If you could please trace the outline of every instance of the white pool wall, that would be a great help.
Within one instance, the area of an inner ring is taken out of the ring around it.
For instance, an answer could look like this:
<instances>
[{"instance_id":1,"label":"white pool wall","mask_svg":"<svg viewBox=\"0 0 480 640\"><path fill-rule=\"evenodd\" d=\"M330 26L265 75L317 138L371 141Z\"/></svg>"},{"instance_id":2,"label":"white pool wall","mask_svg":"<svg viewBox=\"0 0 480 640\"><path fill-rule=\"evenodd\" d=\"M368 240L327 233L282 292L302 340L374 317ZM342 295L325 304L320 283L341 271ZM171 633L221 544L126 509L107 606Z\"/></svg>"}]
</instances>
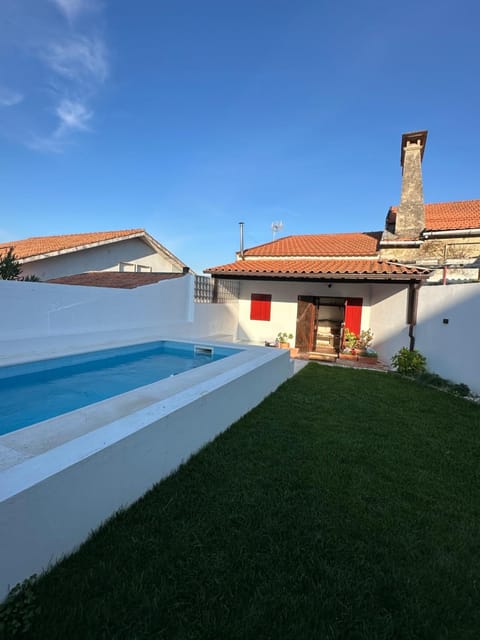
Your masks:
<instances>
[{"instance_id":1,"label":"white pool wall","mask_svg":"<svg viewBox=\"0 0 480 640\"><path fill-rule=\"evenodd\" d=\"M141 408L127 413L85 434L63 443L0 472L0 600L18 582L35 573L39 573L66 554L75 550L88 536L90 532L121 508L129 505L140 497L157 482L169 475L191 456L260 402L292 374L292 365L287 351L254 347L248 347L237 354L159 383L130 392L133 404L136 397ZM157 394L161 400L142 406L142 394ZM171 385L166 396L166 385Z\"/></svg>"}]
</instances>

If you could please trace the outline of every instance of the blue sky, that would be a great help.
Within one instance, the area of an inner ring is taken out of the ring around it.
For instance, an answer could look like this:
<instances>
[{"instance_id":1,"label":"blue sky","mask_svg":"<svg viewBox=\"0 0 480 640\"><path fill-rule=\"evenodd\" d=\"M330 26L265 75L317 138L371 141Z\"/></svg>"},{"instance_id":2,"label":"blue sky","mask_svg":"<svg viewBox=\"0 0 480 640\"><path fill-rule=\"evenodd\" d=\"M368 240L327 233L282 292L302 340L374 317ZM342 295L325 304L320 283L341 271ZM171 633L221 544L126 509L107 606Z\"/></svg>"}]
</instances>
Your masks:
<instances>
[{"instance_id":1,"label":"blue sky","mask_svg":"<svg viewBox=\"0 0 480 640\"><path fill-rule=\"evenodd\" d=\"M401 175L399 163L401 133L424 128L430 130L424 160L424 189L427 202L480 198L480 151L480 8L474 0L406 2L271 0L2 0L0 7L0 142L1 196L0 242L31 236L143 227L196 271L233 260L239 243L238 221L245 221L245 245L252 246L272 239L271 222L282 220L281 235L381 230L388 207L399 200Z\"/></svg>"}]
</instances>

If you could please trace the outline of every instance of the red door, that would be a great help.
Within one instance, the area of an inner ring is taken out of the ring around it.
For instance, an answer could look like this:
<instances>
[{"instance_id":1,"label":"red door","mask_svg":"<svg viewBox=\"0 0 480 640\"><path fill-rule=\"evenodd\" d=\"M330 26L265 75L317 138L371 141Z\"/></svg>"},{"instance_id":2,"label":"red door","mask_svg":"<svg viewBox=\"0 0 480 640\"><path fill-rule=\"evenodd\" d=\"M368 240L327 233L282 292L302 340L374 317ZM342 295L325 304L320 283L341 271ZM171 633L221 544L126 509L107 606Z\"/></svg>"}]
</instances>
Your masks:
<instances>
[{"instance_id":1,"label":"red door","mask_svg":"<svg viewBox=\"0 0 480 640\"><path fill-rule=\"evenodd\" d=\"M347 328L352 332L359 336L361 329L361 322L362 308L363 298L347 298L345 304L345 318L344 320L345 328Z\"/></svg>"}]
</instances>

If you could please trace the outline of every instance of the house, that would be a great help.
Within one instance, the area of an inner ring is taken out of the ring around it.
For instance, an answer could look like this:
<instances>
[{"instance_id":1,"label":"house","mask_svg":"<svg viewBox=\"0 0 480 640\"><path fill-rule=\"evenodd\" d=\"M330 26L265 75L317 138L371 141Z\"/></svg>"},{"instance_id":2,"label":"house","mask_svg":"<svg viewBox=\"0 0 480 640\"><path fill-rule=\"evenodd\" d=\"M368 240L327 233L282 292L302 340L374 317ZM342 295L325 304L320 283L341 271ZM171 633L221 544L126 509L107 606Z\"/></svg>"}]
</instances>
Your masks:
<instances>
[{"instance_id":1,"label":"house","mask_svg":"<svg viewBox=\"0 0 480 640\"><path fill-rule=\"evenodd\" d=\"M295 333L295 346L302 351L338 352L342 342L342 331L347 328L358 335L362 329L372 328L376 336L376 348L382 331L380 325L391 312L402 315L412 337L415 318L416 297L419 287L430 275L430 271L425 268L394 263L380 259L378 248L381 236L380 232L292 236L245 250L238 260L229 264L206 269L216 279L238 279L240 283L239 308L239 339L257 342L274 339L278 332L285 331Z\"/></svg>"},{"instance_id":2,"label":"house","mask_svg":"<svg viewBox=\"0 0 480 640\"><path fill-rule=\"evenodd\" d=\"M22 240L1 243L0 253L5 252L11 247L21 265L23 276L34 275L43 281L88 272L133 272L137 273L170 272L181 273L189 267L142 228L124 230L26 238Z\"/></svg>"},{"instance_id":3,"label":"house","mask_svg":"<svg viewBox=\"0 0 480 640\"><path fill-rule=\"evenodd\" d=\"M237 279L240 283L239 320L239 339L260 342L274 338L279 331L295 333L295 345L302 351L338 352L342 346L345 327L357 334L362 330L371 329L375 337L374 347L386 360L405 343L414 349L418 299L421 285L457 281L478 281L480 261L480 200L437 204L424 204L421 165L426 143L427 131L403 134L401 148L402 188L400 205L389 209L384 230L370 232L331 234L295 235L237 252L236 262L205 269L216 279Z\"/></svg>"}]
</instances>

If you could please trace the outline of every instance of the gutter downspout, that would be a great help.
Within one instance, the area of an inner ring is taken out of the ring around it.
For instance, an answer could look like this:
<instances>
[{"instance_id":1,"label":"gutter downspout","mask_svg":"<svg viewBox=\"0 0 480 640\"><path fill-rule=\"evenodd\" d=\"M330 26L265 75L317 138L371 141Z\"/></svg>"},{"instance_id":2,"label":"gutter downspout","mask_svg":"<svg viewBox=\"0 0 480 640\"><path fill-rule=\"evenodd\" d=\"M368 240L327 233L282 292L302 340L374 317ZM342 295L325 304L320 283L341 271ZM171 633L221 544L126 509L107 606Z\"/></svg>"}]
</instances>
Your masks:
<instances>
[{"instance_id":1,"label":"gutter downspout","mask_svg":"<svg viewBox=\"0 0 480 640\"><path fill-rule=\"evenodd\" d=\"M427 239L438 237L453 237L458 236L463 237L467 236L468 237L476 236L480 235L480 228L471 228L473 229L459 230L461 229L454 230L432 231L424 231L422 234L422 238Z\"/></svg>"},{"instance_id":2,"label":"gutter downspout","mask_svg":"<svg viewBox=\"0 0 480 640\"><path fill-rule=\"evenodd\" d=\"M408 299L407 320L409 327L409 336L410 340L409 349L412 352L415 348L415 328L417 321L418 298L419 290L421 286L421 282L413 281L409 283Z\"/></svg>"}]
</instances>

